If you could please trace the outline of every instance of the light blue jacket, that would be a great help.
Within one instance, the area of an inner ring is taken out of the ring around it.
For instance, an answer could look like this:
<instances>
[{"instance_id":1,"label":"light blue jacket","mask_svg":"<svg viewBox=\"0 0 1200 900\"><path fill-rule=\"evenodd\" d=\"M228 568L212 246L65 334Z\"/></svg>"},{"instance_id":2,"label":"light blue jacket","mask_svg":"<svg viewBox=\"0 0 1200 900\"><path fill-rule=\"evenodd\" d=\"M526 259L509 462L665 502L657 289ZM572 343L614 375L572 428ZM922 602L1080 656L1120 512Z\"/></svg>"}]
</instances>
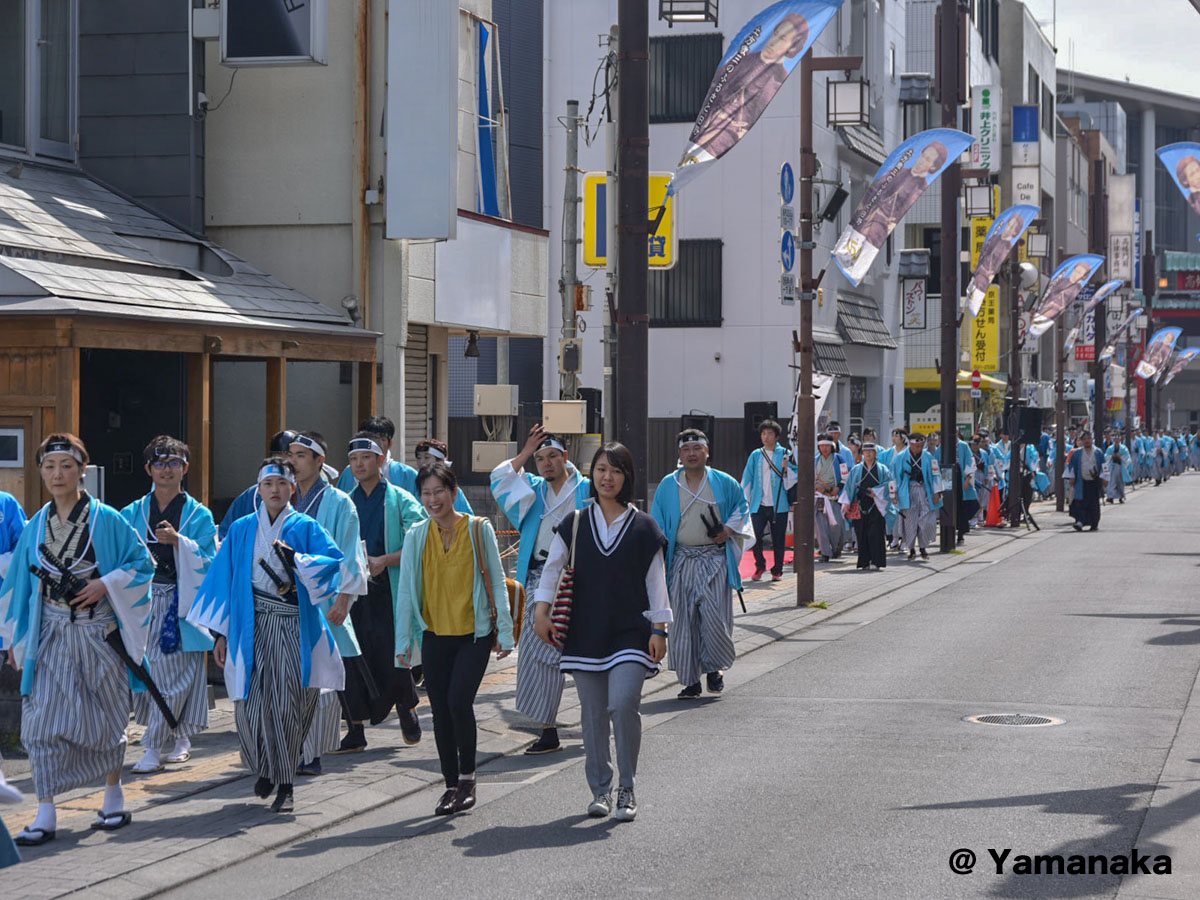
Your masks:
<instances>
[{"instance_id":1,"label":"light blue jacket","mask_svg":"<svg viewBox=\"0 0 1200 900\"><path fill-rule=\"evenodd\" d=\"M794 481L797 467L781 445L777 444L771 458L775 468L770 472L770 496L774 499L774 511L786 513L790 507L786 491ZM764 448L758 447L750 453L742 473L741 484L747 505L751 512L757 512L761 505L763 490L761 462L765 455ZM786 478L782 479L774 470L785 474Z\"/></svg>"},{"instance_id":2,"label":"light blue jacket","mask_svg":"<svg viewBox=\"0 0 1200 900\"><path fill-rule=\"evenodd\" d=\"M724 472L707 468L708 477L721 521L735 536L725 543L725 552L729 587L737 590L742 587L739 565L742 553L755 543L748 506L739 482ZM681 467L661 481L655 492L651 514L667 538L666 566L669 574L673 558L681 516L678 481L683 471Z\"/></svg>"},{"instance_id":3,"label":"light blue jacket","mask_svg":"<svg viewBox=\"0 0 1200 900\"><path fill-rule=\"evenodd\" d=\"M883 488L886 504L881 508L877 497L875 506L885 518L894 517L898 511L894 502L891 498L891 492L894 486L894 480L891 472L886 465L876 463L879 486ZM850 471L841 496L841 502L848 505L857 499L858 490L864 476L865 468L863 463L858 463Z\"/></svg>"},{"instance_id":4,"label":"light blue jacket","mask_svg":"<svg viewBox=\"0 0 1200 900\"><path fill-rule=\"evenodd\" d=\"M911 453L907 450L889 469L893 474L897 489L897 500L896 505L899 510L905 510L911 508L911 470L910 465ZM935 475L936 462L932 454L927 451L921 451L920 466L923 477L923 486L930 508L937 509L942 506L942 499L940 495L940 473Z\"/></svg>"}]
</instances>

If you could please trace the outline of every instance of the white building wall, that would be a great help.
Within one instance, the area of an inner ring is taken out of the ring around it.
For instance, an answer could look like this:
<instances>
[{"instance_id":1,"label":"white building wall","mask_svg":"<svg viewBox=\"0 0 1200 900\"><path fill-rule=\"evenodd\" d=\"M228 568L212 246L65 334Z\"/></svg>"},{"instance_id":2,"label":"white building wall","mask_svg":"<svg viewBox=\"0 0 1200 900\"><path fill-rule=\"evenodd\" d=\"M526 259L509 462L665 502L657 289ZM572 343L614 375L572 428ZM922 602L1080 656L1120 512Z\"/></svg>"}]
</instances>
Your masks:
<instances>
[{"instance_id":1,"label":"white building wall","mask_svg":"<svg viewBox=\"0 0 1200 900\"><path fill-rule=\"evenodd\" d=\"M721 238L723 247L723 322L721 328L652 328L649 334L650 417L672 417L695 410L723 418L741 418L745 401L775 400L783 417L790 414L794 389L792 330L799 330L799 307L779 303L779 169L787 161L798 173L802 82L796 69L751 131L727 155L679 193L676 211L679 239ZM596 42L617 19L615 0L557 0L546 5L546 222L551 224L550 271L560 271L565 131L560 121L568 99L578 99L586 111L594 74L605 52ZM886 145L894 147L899 122L894 105L897 86L883 70L887 44L896 43L899 70L903 56L904 3L892 0L884 6L867 3L871 16L887 15L872 22L873 96L882 111ZM831 249L853 209L848 201L836 223L826 223L816 236L815 271L828 267L822 286L823 302L814 306L814 330L826 340L836 340L837 291L848 287L830 260ZM825 75L817 77L813 100L814 142L823 178L836 178L849 152L825 123ZM652 124L649 155L651 171L671 172L685 147L692 123ZM585 320L583 386L602 386L602 303L597 302ZM890 326L898 326L897 293L894 277L884 271L882 255L869 282L855 292L874 296ZM726 46L749 18L764 7L760 0L726 0L720 6L720 29ZM816 55L848 53L851 17L849 3L816 43ZM890 352L886 364L880 362L870 406L883 412L888 391L882 379L890 379L898 402L902 378L901 353ZM604 170L604 139L602 131L589 147L581 142L579 166L584 170ZM668 25L651 16L651 36L712 33L712 25ZM558 396L557 347L547 341L545 396ZM580 268L580 279L593 286L594 297L604 297L604 272ZM836 416L848 417L848 388L842 384L829 403ZM559 303L550 302L549 332L554 335L562 325Z\"/></svg>"}]
</instances>

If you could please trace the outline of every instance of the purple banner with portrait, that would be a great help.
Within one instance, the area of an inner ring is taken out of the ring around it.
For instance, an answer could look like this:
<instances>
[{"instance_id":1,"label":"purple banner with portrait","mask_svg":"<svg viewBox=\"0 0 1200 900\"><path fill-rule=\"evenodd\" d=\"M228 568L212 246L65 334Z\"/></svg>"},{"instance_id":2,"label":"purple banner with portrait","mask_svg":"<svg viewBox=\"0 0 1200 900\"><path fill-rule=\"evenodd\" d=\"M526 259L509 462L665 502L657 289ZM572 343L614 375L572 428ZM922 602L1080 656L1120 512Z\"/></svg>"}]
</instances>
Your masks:
<instances>
[{"instance_id":1,"label":"purple banner with portrait","mask_svg":"<svg viewBox=\"0 0 1200 900\"><path fill-rule=\"evenodd\" d=\"M1167 386L1175 376L1190 364L1197 355L1200 355L1200 348L1190 348L1180 352L1172 363L1167 373L1162 382L1163 387Z\"/></svg>"},{"instance_id":2,"label":"purple banner with portrait","mask_svg":"<svg viewBox=\"0 0 1200 900\"><path fill-rule=\"evenodd\" d=\"M1101 286L1087 302L1082 311L1078 322L1072 328L1068 334L1064 343L1064 351L1071 351L1077 343L1088 315L1102 302L1125 283L1120 279L1114 279Z\"/></svg>"},{"instance_id":3,"label":"purple banner with portrait","mask_svg":"<svg viewBox=\"0 0 1200 900\"><path fill-rule=\"evenodd\" d=\"M1093 254L1081 254L1065 260L1054 272L1034 312L1034 317L1028 333L1033 337L1039 337L1047 331L1053 323L1054 319L1072 303L1100 265L1104 262L1104 256Z\"/></svg>"},{"instance_id":4,"label":"purple banner with portrait","mask_svg":"<svg viewBox=\"0 0 1200 900\"><path fill-rule=\"evenodd\" d=\"M1146 380L1152 378L1165 368L1177 341L1183 330L1178 327L1166 327L1155 333L1147 345L1142 357L1134 373L1139 377Z\"/></svg>"},{"instance_id":5,"label":"purple banner with portrait","mask_svg":"<svg viewBox=\"0 0 1200 900\"><path fill-rule=\"evenodd\" d=\"M758 13L737 33L718 66L668 190L670 196L735 146L757 121L789 75L838 11L844 0L780 0Z\"/></svg>"},{"instance_id":6,"label":"purple banner with portrait","mask_svg":"<svg viewBox=\"0 0 1200 900\"><path fill-rule=\"evenodd\" d=\"M834 247L832 257L848 280L856 286L862 281L874 260L899 222L929 186L975 140L971 135L951 129L931 129L909 138L896 148L879 169L845 230Z\"/></svg>"},{"instance_id":7,"label":"purple banner with portrait","mask_svg":"<svg viewBox=\"0 0 1200 900\"><path fill-rule=\"evenodd\" d=\"M1099 361L1103 361L1111 357L1115 352L1115 345L1118 340L1140 315L1144 313L1144 307L1138 307L1130 312L1121 323L1109 337L1109 342L1098 356Z\"/></svg>"},{"instance_id":8,"label":"purple banner with portrait","mask_svg":"<svg viewBox=\"0 0 1200 900\"><path fill-rule=\"evenodd\" d=\"M1156 154L1183 195L1192 211L1200 215L1200 143L1192 142L1181 142L1158 148Z\"/></svg>"},{"instance_id":9,"label":"purple banner with portrait","mask_svg":"<svg viewBox=\"0 0 1200 900\"><path fill-rule=\"evenodd\" d=\"M987 291L1004 261L1031 223L1040 213L1039 207L1031 205L1018 205L1005 210L994 221L986 236L980 252L978 265L968 285L968 300L972 318L978 316Z\"/></svg>"}]
</instances>

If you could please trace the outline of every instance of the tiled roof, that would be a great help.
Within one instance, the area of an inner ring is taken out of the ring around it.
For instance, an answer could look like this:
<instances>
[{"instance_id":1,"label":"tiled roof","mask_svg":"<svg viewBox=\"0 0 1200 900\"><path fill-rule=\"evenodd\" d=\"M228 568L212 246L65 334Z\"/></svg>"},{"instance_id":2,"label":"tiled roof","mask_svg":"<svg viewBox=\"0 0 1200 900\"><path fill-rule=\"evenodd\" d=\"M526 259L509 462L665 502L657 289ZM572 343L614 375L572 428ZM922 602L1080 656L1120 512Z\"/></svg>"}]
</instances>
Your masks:
<instances>
[{"instance_id":1,"label":"tiled roof","mask_svg":"<svg viewBox=\"0 0 1200 900\"><path fill-rule=\"evenodd\" d=\"M898 348L897 341L892 336L873 301L839 295L837 321L839 333L850 343L892 349Z\"/></svg>"},{"instance_id":2,"label":"tiled roof","mask_svg":"<svg viewBox=\"0 0 1200 900\"><path fill-rule=\"evenodd\" d=\"M886 161L887 155L882 136L872 128L868 126L847 126L838 128L838 132L849 148L879 167Z\"/></svg>"},{"instance_id":3,"label":"tiled roof","mask_svg":"<svg viewBox=\"0 0 1200 900\"><path fill-rule=\"evenodd\" d=\"M178 323L206 323L344 333L361 332L346 317L207 241L196 238L79 173L29 164L14 166L0 158L0 314L61 312L171 320Z\"/></svg>"},{"instance_id":4,"label":"tiled roof","mask_svg":"<svg viewBox=\"0 0 1200 900\"><path fill-rule=\"evenodd\" d=\"M1200 253L1193 253L1165 250L1163 271L1195 271L1200 270Z\"/></svg>"},{"instance_id":5,"label":"tiled roof","mask_svg":"<svg viewBox=\"0 0 1200 900\"><path fill-rule=\"evenodd\" d=\"M818 372L836 376L848 376L852 374L844 349L840 344L826 343L814 340L814 368Z\"/></svg>"}]
</instances>

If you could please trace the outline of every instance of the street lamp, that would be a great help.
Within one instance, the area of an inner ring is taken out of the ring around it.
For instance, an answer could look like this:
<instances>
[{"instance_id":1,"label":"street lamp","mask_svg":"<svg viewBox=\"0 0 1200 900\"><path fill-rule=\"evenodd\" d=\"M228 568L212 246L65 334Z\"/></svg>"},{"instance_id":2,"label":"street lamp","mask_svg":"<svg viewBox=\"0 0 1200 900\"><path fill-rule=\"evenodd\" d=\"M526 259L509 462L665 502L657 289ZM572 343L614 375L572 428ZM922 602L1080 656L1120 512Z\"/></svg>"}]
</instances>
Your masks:
<instances>
[{"instance_id":1,"label":"street lamp","mask_svg":"<svg viewBox=\"0 0 1200 900\"><path fill-rule=\"evenodd\" d=\"M827 124L829 128L856 126L869 125L870 98L868 81L856 79L850 79L843 81L827 80Z\"/></svg>"},{"instance_id":2,"label":"street lamp","mask_svg":"<svg viewBox=\"0 0 1200 900\"><path fill-rule=\"evenodd\" d=\"M996 213L994 205L995 192L992 185L988 184L967 185L964 190L966 213L967 218L994 218Z\"/></svg>"},{"instance_id":3,"label":"street lamp","mask_svg":"<svg viewBox=\"0 0 1200 900\"><path fill-rule=\"evenodd\" d=\"M1031 232L1026 237L1026 255L1032 258L1048 258L1050 255L1050 235L1036 232Z\"/></svg>"},{"instance_id":4,"label":"street lamp","mask_svg":"<svg viewBox=\"0 0 1200 900\"><path fill-rule=\"evenodd\" d=\"M712 22L716 27L718 20L718 0L659 0L659 18L668 22L670 28L676 23L695 23Z\"/></svg>"}]
</instances>

